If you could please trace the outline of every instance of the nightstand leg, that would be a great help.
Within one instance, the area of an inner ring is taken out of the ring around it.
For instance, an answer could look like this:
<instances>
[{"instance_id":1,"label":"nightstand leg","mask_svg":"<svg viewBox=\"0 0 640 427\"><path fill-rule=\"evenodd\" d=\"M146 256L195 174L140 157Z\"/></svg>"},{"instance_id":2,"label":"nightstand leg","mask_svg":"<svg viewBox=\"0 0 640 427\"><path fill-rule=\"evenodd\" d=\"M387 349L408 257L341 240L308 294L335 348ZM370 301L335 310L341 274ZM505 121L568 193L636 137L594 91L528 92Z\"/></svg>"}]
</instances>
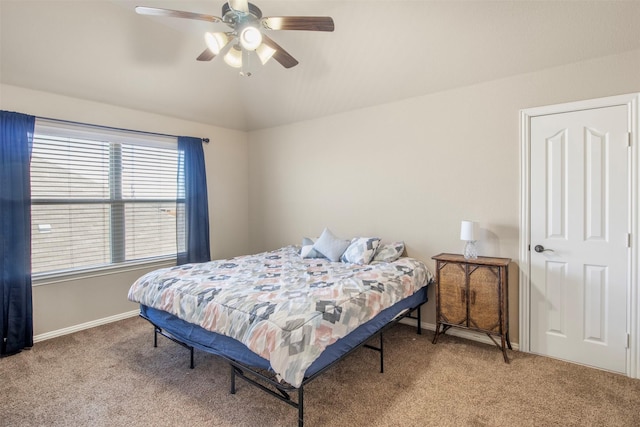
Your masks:
<instances>
[{"instance_id":1,"label":"nightstand leg","mask_svg":"<svg viewBox=\"0 0 640 427\"><path fill-rule=\"evenodd\" d=\"M509 360L507 355L505 339L505 335L502 335L501 337L501 341L502 345L501 347L505 363L509 364ZM511 348L510 344L509 343L509 348Z\"/></svg>"},{"instance_id":2,"label":"nightstand leg","mask_svg":"<svg viewBox=\"0 0 640 427\"><path fill-rule=\"evenodd\" d=\"M432 344L436 344L438 339L440 327L441 326L440 323L436 323L435 334L433 339Z\"/></svg>"},{"instance_id":3,"label":"nightstand leg","mask_svg":"<svg viewBox=\"0 0 640 427\"><path fill-rule=\"evenodd\" d=\"M446 332L451 326L446 324L437 323L436 326L436 333L432 342L434 344L436 344L439 336L445 334Z\"/></svg>"}]
</instances>

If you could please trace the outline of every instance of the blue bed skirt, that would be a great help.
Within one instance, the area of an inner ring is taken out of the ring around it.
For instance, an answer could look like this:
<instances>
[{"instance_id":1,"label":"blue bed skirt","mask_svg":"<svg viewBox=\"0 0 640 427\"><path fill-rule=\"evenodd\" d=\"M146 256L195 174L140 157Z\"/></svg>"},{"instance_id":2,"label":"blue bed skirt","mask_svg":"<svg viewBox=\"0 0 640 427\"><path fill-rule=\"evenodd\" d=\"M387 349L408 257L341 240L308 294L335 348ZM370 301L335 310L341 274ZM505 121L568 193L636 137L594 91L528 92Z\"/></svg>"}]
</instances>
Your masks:
<instances>
[{"instance_id":1,"label":"blue bed skirt","mask_svg":"<svg viewBox=\"0 0 640 427\"><path fill-rule=\"evenodd\" d=\"M227 358L250 367L264 369L271 369L268 361L253 352L242 343L232 338L212 332L178 318L171 314L141 304L140 309L141 315L182 342L200 350ZM326 348L319 358L315 360L305 373L306 378L313 375L340 358L350 350L367 340L404 310L416 308L427 301L427 285L411 296L382 311L375 317L357 328L349 334Z\"/></svg>"}]
</instances>

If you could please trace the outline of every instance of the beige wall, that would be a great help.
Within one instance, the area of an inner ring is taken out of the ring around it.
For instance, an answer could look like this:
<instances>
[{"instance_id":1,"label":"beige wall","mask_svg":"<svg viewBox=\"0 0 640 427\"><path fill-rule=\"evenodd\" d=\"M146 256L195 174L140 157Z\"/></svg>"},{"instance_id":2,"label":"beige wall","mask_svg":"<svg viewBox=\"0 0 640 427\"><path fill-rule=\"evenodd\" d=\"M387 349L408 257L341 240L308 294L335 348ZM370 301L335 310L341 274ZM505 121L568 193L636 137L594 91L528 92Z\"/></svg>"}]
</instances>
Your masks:
<instances>
[{"instance_id":1,"label":"beige wall","mask_svg":"<svg viewBox=\"0 0 640 427\"><path fill-rule=\"evenodd\" d=\"M209 137L212 142L204 146L209 192L212 258L222 258L298 243L303 236L316 236L328 225L338 236L376 235L386 240L404 239L409 255L423 260L433 269L432 255L442 252L460 252L464 244L458 240L460 220L475 219L481 226L480 255L509 257L514 260L510 269L510 316L512 341L518 342L518 290L519 150L519 109L640 91L640 50L628 53L505 79L248 134L242 132L6 85L0 85L0 108L40 116L168 134ZM137 306L125 300L130 283L150 268L34 286L34 322L35 336L135 310ZM426 323L435 323L433 290L424 311Z\"/></svg>"},{"instance_id":2,"label":"beige wall","mask_svg":"<svg viewBox=\"0 0 640 427\"><path fill-rule=\"evenodd\" d=\"M481 230L479 255L513 258L510 268L510 325L512 342L518 342L519 150L519 109L640 91L640 50L629 53L476 85L319 119L250 133L250 249L254 252L299 242L303 236L318 236L326 225L340 237L378 236L385 240L405 240L409 255L425 261L433 270L432 256L442 252L461 253L464 243L458 240L461 219L479 220ZM435 303L431 289L429 302L424 309L427 323L435 324Z\"/></svg>"},{"instance_id":3,"label":"beige wall","mask_svg":"<svg viewBox=\"0 0 640 427\"><path fill-rule=\"evenodd\" d=\"M162 133L210 138L211 142L204 145L209 197L210 233L212 258L222 258L244 254L248 251L248 145L246 133L148 113L6 85L0 85L0 108L38 116L108 126ZM33 290L34 318L34 335L38 335L129 312L138 306L127 301L127 292L132 282L145 272L153 269L148 267L125 272L110 274L35 286Z\"/></svg>"}]
</instances>

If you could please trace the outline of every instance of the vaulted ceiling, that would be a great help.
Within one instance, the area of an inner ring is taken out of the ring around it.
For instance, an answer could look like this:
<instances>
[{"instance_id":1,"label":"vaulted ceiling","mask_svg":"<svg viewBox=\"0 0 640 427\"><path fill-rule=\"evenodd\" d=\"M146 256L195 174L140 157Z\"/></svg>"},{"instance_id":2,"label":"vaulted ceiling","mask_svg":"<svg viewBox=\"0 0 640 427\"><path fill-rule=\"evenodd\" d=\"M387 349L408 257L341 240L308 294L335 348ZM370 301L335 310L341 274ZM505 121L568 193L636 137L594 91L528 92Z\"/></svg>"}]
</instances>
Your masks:
<instances>
[{"instance_id":1,"label":"vaulted ceiling","mask_svg":"<svg viewBox=\"0 0 640 427\"><path fill-rule=\"evenodd\" d=\"M219 58L203 63L195 59L205 48L203 35L212 25L204 21L136 15L134 8L138 5L221 15L222 0L180 1L149 0L35 1L0 0L0 82L9 84L246 131L277 126L356 109L603 56L640 49L640 1L474 1L254 0L265 16L333 16L335 32L277 31L268 34L301 63L287 70L273 60L255 70L251 77L242 77Z\"/></svg>"}]
</instances>

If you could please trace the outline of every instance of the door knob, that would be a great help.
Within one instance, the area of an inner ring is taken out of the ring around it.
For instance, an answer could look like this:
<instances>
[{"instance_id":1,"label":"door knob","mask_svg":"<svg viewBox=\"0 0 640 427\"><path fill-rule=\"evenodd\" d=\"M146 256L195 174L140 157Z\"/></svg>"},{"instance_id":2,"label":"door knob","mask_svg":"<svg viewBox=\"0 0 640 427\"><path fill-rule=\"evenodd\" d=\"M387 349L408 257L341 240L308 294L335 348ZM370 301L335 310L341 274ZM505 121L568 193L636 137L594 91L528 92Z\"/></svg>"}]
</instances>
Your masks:
<instances>
[{"instance_id":1,"label":"door knob","mask_svg":"<svg viewBox=\"0 0 640 427\"><path fill-rule=\"evenodd\" d=\"M554 251L550 249L546 249L541 245L536 245L534 248L535 251L539 253L540 253L547 251L552 252Z\"/></svg>"}]
</instances>

